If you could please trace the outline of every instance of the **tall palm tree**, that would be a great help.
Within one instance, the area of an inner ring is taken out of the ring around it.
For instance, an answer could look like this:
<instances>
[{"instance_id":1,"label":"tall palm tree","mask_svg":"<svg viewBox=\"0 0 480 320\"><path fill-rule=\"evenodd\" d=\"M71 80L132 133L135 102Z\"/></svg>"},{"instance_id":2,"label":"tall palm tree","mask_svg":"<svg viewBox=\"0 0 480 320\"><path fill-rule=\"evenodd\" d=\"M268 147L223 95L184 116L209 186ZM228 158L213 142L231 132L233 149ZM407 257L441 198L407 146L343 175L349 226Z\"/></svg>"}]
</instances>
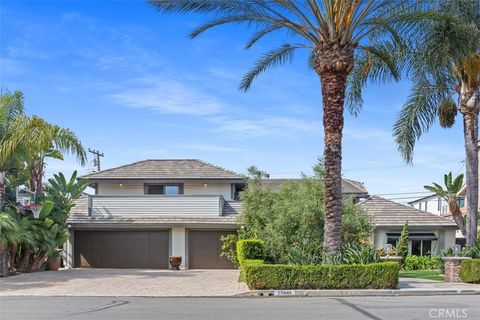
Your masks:
<instances>
[{"instance_id":1,"label":"tall palm tree","mask_svg":"<svg viewBox=\"0 0 480 320\"><path fill-rule=\"evenodd\" d=\"M245 47L249 48L266 36L274 33L283 32L291 36L292 41L268 52L260 58L250 71L243 77L240 87L241 91L247 91L258 76L269 69L292 60L297 49L308 49L311 55L310 64L320 79L323 105L325 183L326 188L325 207L326 212L324 248L325 257L339 255L341 246L341 182L342 132L344 124L344 103L347 80L354 66L354 62L357 58L363 61L359 84L354 92L358 93L367 80L383 80L389 78L398 79L399 72L395 63L387 52L400 51L404 48L400 34L395 30L394 25L405 26L409 20L404 19L412 7L411 1L393 0L220 0L152 0L148 2L161 12L210 14L212 18L191 33L192 39L210 28L230 23L244 24L255 28L255 32ZM401 32L407 32L409 28L402 28Z\"/></svg>"},{"instance_id":2,"label":"tall palm tree","mask_svg":"<svg viewBox=\"0 0 480 320\"><path fill-rule=\"evenodd\" d=\"M463 184L464 177L463 173L454 178L453 179L451 171L450 173L444 175L444 182L445 188L437 183L432 183L432 185L427 185L423 187L444 199L447 203L449 207L449 210L463 236L466 237L466 230L464 220L458 202L458 194L462 188Z\"/></svg>"},{"instance_id":3,"label":"tall palm tree","mask_svg":"<svg viewBox=\"0 0 480 320\"><path fill-rule=\"evenodd\" d=\"M408 57L407 62L410 67L409 73L415 82L408 100L399 114L394 127L394 137L400 151L408 163L412 161L415 144L422 134L429 130L439 117L441 127L451 127L454 123L458 112L462 115L466 157L467 213L466 240L468 246L474 245L477 237L478 195L478 118L480 110L480 2L476 0L443 0L433 2L433 8L438 14L438 19L432 19L425 23L419 31L419 35L415 50Z\"/></svg>"}]
</instances>

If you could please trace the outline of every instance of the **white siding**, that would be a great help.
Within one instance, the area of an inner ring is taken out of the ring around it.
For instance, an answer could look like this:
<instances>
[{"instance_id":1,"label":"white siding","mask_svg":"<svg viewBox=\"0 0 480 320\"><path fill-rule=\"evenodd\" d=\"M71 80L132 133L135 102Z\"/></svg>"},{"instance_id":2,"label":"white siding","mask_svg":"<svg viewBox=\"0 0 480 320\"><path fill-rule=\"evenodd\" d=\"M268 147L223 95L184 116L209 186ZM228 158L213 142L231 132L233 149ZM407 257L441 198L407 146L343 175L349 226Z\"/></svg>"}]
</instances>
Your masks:
<instances>
[{"instance_id":1,"label":"white siding","mask_svg":"<svg viewBox=\"0 0 480 320\"><path fill-rule=\"evenodd\" d=\"M231 183L227 182L223 183L219 182L184 182L184 195L219 195L223 196L225 200L232 200L231 189ZM98 195L140 195L144 194L144 184L136 182L136 183L127 182L123 183L114 183L100 182L98 185Z\"/></svg>"},{"instance_id":2,"label":"white siding","mask_svg":"<svg viewBox=\"0 0 480 320\"><path fill-rule=\"evenodd\" d=\"M204 183L207 185L202 184L184 183L184 195L219 195L223 196L225 200L231 200L231 183L222 183L224 184L216 183Z\"/></svg>"},{"instance_id":3,"label":"white siding","mask_svg":"<svg viewBox=\"0 0 480 320\"><path fill-rule=\"evenodd\" d=\"M174 256L181 256L182 258L182 262L180 267L181 269L185 269L186 256L186 249L185 251L186 245L185 228L172 228L171 231L172 240L171 245L171 255Z\"/></svg>"},{"instance_id":4,"label":"white siding","mask_svg":"<svg viewBox=\"0 0 480 320\"><path fill-rule=\"evenodd\" d=\"M144 194L144 187L143 183L105 183L101 182L103 183L98 183L98 195L140 195Z\"/></svg>"}]
</instances>

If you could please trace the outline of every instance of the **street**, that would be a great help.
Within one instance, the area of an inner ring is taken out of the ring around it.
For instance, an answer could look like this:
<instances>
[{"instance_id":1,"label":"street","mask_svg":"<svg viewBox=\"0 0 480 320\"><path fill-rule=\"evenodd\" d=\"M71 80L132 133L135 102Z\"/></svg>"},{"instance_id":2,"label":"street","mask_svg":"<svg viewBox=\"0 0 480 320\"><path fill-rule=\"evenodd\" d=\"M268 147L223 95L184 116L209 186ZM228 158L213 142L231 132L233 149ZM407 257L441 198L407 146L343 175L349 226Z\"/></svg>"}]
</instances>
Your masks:
<instances>
[{"instance_id":1,"label":"street","mask_svg":"<svg viewBox=\"0 0 480 320\"><path fill-rule=\"evenodd\" d=\"M467 296L421 296L399 297L355 297L333 298L161 298L137 297L0 297L0 320L82 319L183 319L339 319L358 320L435 319L480 319L480 297L471 295Z\"/></svg>"}]
</instances>

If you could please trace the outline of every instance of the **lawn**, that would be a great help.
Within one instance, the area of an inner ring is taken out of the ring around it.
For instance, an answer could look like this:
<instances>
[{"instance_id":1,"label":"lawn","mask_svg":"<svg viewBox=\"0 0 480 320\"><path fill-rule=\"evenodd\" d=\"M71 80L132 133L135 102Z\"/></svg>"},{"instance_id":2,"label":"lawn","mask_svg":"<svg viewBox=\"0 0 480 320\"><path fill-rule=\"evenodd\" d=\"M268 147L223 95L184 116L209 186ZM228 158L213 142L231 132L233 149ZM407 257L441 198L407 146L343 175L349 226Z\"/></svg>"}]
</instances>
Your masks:
<instances>
[{"instance_id":1,"label":"lawn","mask_svg":"<svg viewBox=\"0 0 480 320\"><path fill-rule=\"evenodd\" d=\"M402 277L413 278L424 279L442 281L444 280L444 276L441 272L440 270L416 270L414 271L400 271L399 276Z\"/></svg>"}]
</instances>

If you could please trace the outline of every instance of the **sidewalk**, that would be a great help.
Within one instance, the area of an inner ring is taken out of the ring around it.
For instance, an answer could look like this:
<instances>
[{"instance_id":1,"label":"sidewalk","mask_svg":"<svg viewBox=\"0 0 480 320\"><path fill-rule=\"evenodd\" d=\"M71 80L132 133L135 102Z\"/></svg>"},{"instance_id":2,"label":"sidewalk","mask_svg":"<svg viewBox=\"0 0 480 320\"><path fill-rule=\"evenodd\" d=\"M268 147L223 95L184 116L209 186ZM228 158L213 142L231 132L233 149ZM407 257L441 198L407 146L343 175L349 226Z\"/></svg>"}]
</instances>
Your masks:
<instances>
[{"instance_id":1,"label":"sidewalk","mask_svg":"<svg viewBox=\"0 0 480 320\"><path fill-rule=\"evenodd\" d=\"M456 295L480 295L480 284L452 283L422 279L408 278L400 278L399 284L397 289L352 289L330 290L253 290L238 295L246 297L261 296L267 297L270 296L286 296L325 297L356 296L411 296Z\"/></svg>"}]
</instances>

